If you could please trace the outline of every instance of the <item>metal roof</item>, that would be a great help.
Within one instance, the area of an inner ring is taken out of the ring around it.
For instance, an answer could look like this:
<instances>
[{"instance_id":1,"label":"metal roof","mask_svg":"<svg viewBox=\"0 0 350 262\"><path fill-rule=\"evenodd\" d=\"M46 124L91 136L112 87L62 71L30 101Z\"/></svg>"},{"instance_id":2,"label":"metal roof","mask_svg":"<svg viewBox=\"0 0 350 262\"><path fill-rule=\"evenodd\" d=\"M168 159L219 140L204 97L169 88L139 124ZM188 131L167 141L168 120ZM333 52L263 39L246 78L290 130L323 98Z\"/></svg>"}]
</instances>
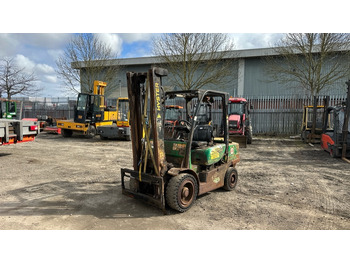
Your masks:
<instances>
[{"instance_id":1,"label":"metal roof","mask_svg":"<svg viewBox=\"0 0 350 262\"><path fill-rule=\"evenodd\" d=\"M104 66L116 66L120 65L124 66L133 65L150 65L160 63L160 57L156 56L151 56L147 57L125 58L113 59L105 61ZM273 55L277 55L273 48L261 48L257 49L251 49L235 50L227 52L224 58L233 58L237 59L237 58L260 57ZM83 62L73 62L72 67L77 69L85 67Z\"/></svg>"},{"instance_id":2,"label":"metal roof","mask_svg":"<svg viewBox=\"0 0 350 262\"><path fill-rule=\"evenodd\" d=\"M226 53L223 58L232 59L260 57L279 55L279 53L275 51L277 47L271 47L267 48L247 49L229 51L225 51ZM140 65L152 65L160 63L160 56L150 56L148 57L124 58L106 60L103 66L116 66L121 65L119 66ZM73 62L72 67L76 69L86 67L83 62ZM314 46L313 51L311 51L315 53L319 52L318 46ZM295 49L296 54L301 52L297 49Z\"/></svg>"}]
</instances>

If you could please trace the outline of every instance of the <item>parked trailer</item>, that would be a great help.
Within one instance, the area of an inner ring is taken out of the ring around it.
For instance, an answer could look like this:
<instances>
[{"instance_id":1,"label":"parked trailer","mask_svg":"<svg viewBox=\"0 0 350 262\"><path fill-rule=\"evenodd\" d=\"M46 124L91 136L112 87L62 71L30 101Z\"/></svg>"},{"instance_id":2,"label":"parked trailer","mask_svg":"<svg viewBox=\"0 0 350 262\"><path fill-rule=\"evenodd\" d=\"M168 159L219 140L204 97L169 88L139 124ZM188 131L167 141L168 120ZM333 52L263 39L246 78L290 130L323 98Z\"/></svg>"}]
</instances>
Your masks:
<instances>
[{"instance_id":1,"label":"parked trailer","mask_svg":"<svg viewBox=\"0 0 350 262\"><path fill-rule=\"evenodd\" d=\"M38 123L36 119L25 119L21 120L7 119L0 119L0 145L16 144L17 143L33 141L39 132Z\"/></svg>"}]
</instances>

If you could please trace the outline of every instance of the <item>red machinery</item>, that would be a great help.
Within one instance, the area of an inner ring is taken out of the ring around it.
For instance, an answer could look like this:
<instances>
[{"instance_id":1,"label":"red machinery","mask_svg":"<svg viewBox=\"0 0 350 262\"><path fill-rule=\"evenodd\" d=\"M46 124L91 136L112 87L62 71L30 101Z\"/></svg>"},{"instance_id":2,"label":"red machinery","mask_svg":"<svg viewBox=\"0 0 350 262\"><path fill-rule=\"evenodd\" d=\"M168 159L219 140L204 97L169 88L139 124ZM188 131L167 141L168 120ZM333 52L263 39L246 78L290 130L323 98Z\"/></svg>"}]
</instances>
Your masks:
<instances>
[{"instance_id":1,"label":"red machinery","mask_svg":"<svg viewBox=\"0 0 350 262\"><path fill-rule=\"evenodd\" d=\"M228 114L229 116L229 136L231 141L239 143L240 147L246 147L247 145L252 143L252 129L250 117L250 112L249 112L247 100L244 98L235 98L231 97L229 100Z\"/></svg>"}]
</instances>

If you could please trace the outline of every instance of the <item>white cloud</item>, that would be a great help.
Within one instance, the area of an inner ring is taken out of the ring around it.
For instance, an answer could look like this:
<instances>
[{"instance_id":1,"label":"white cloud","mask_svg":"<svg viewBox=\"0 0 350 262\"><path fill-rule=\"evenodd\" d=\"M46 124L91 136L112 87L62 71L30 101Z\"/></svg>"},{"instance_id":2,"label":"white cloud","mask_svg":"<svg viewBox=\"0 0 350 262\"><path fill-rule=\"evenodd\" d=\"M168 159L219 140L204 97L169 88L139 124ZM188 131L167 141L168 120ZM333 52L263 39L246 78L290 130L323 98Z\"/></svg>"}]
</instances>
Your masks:
<instances>
[{"instance_id":1,"label":"white cloud","mask_svg":"<svg viewBox=\"0 0 350 262\"><path fill-rule=\"evenodd\" d=\"M15 56L14 61L19 68L24 68L25 71L29 73L34 72L39 75L54 74L55 72L54 68L46 64L37 64L28 58L21 54L19 54Z\"/></svg>"},{"instance_id":2,"label":"white cloud","mask_svg":"<svg viewBox=\"0 0 350 262\"><path fill-rule=\"evenodd\" d=\"M59 58L58 57L64 54L64 51L61 49L51 49L47 51L47 52L51 58L55 60Z\"/></svg>"},{"instance_id":3,"label":"white cloud","mask_svg":"<svg viewBox=\"0 0 350 262\"><path fill-rule=\"evenodd\" d=\"M11 35L14 39L18 39L21 42L34 47L53 49L55 49L62 48L69 40L72 36L72 34L54 33L36 33L32 34L11 34Z\"/></svg>"},{"instance_id":4,"label":"white cloud","mask_svg":"<svg viewBox=\"0 0 350 262\"><path fill-rule=\"evenodd\" d=\"M111 47L113 53L118 56L120 55L122 48L122 39L116 34L102 33L100 33L95 35L99 37L99 39Z\"/></svg>"},{"instance_id":5,"label":"white cloud","mask_svg":"<svg viewBox=\"0 0 350 262\"><path fill-rule=\"evenodd\" d=\"M233 37L236 49L248 49L261 48L270 47L274 46L277 40L281 38L284 34L276 33L245 33L235 33L233 34L229 34Z\"/></svg>"},{"instance_id":6,"label":"white cloud","mask_svg":"<svg viewBox=\"0 0 350 262\"><path fill-rule=\"evenodd\" d=\"M156 35L155 34L147 33L121 33L123 34L119 34L122 39L127 43L131 43L139 41L147 41L151 40L152 36Z\"/></svg>"},{"instance_id":7,"label":"white cloud","mask_svg":"<svg viewBox=\"0 0 350 262\"><path fill-rule=\"evenodd\" d=\"M29 73L34 71L36 64L28 58L21 54L17 54L14 59L14 61L19 68L24 68L25 71Z\"/></svg>"},{"instance_id":8,"label":"white cloud","mask_svg":"<svg viewBox=\"0 0 350 262\"><path fill-rule=\"evenodd\" d=\"M54 68L46 64L37 64L35 67L36 72L39 73L47 74L51 74L55 73L55 72Z\"/></svg>"},{"instance_id":9,"label":"white cloud","mask_svg":"<svg viewBox=\"0 0 350 262\"><path fill-rule=\"evenodd\" d=\"M44 77L46 78L45 79L49 82L53 83L57 83L57 76L53 76L48 75Z\"/></svg>"}]
</instances>

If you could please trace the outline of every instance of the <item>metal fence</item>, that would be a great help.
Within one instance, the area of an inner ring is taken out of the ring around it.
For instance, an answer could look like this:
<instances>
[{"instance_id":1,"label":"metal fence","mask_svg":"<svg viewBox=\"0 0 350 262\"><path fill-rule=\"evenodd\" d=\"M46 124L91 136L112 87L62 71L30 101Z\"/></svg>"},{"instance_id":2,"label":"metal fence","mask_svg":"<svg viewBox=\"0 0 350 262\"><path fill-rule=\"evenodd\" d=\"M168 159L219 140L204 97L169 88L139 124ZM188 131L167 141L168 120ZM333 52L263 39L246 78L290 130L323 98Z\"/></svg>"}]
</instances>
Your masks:
<instances>
[{"instance_id":1,"label":"metal fence","mask_svg":"<svg viewBox=\"0 0 350 262\"><path fill-rule=\"evenodd\" d=\"M67 97L63 98L58 97L56 98L47 97L45 98L16 98L17 104L17 118L45 118L45 116L49 116L53 118L65 118L69 119L74 117L74 107L76 104L76 98L71 98Z\"/></svg>"},{"instance_id":2,"label":"metal fence","mask_svg":"<svg viewBox=\"0 0 350 262\"><path fill-rule=\"evenodd\" d=\"M312 99L307 97L293 96L273 96L259 97L250 96L245 97L250 105L254 108L250 110L253 129L253 134L287 135L299 134L302 120L303 108L306 105L312 105ZM19 101L17 108L18 112L18 118L40 118L40 116L49 116L53 118L65 118L69 119L74 117L74 107L76 104L76 98L48 98L15 99ZM329 106L340 104L346 100L346 96L330 96ZM217 113L213 109L213 117L214 122L221 122L221 118L216 117ZM322 105L323 103L324 96L320 96L318 99L318 105ZM115 102L115 99L107 100L107 105Z\"/></svg>"},{"instance_id":3,"label":"metal fence","mask_svg":"<svg viewBox=\"0 0 350 262\"><path fill-rule=\"evenodd\" d=\"M303 107L309 105L313 105L312 99L307 97L293 96L267 96L265 97L246 97L247 100L252 107L251 111L251 117L253 129L253 133L258 134L283 135L291 135L300 134L303 112ZM339 105L346 100L346 96L330 96L329 106ZM318 96L318 105L323 105L325 96Z\"/></svg>"}]
</instances>

